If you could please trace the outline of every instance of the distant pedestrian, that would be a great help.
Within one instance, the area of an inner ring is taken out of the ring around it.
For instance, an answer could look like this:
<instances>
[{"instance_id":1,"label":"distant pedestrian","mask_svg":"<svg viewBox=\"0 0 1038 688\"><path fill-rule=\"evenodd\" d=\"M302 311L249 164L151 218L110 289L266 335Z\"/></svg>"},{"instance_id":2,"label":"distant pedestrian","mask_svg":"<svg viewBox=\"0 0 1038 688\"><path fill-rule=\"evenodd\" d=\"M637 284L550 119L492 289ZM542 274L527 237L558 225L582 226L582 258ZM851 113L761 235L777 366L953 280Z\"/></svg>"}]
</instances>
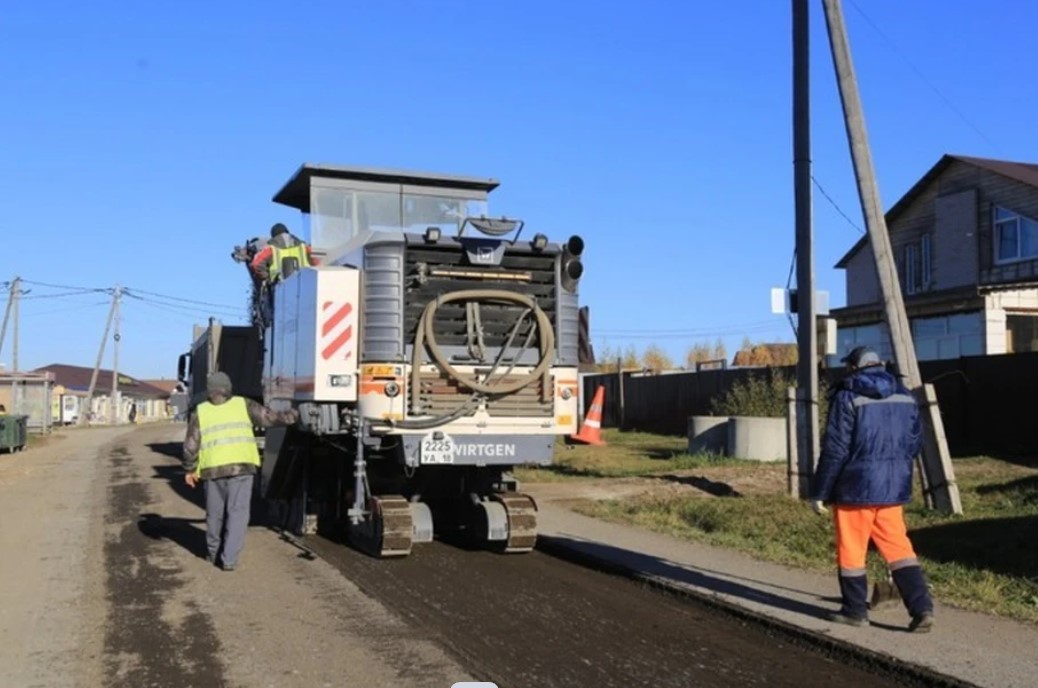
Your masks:
<instances>
[{"instance_id":1,"label":"distant pedestrian","mask_svg":"<svg viewBox=\"0 0 1038 688\"><path fill-rule=\"evenodd\" d=\"M810 491L811 506L817 514L829 513L824 504L833 505L842 607L828 616L829 620L856 626L868 625L866 554L870 538L886 561L910 617L909 632L928 632L933 624L933 604L919 561L908 537L902 506L911 500L914 459L922 448L919 405L910 393L883 365L877 353L867 347L856 347L843 361L851 372L832 397L823 446Z\"/></svg>"},{"instance_id":2,"label":"distant pedestrian","mask_svg":"<svg viewBox=\"0 0 1038 688\"><path fill-rule=\"evenodd\" d=\"M224 571L234 571L243 546L250 515L250 504L254 477L260 464L260 456L252 428L294 424L299 418L294 408L284 412L276 412L254 401L233 395L231 379L224 373L218 371L207 378L208 401L201 404L191 413L183 446L183 467L186 473L185 481L192 489L200 479L205 482L207 537L207 561L215 564L219 555Z\"/></svg>"},{"instance_id":3,"label":"distant pedestrian","mask_svg":"<svg viewBox=\"0 0 1038 688\"><path fill-rule=\"evenodd\" d=\"M135 403L132 403L129 410L128 417L130 423L135 425L137 416L137 407Z\"/></svg>"}]
</instances>

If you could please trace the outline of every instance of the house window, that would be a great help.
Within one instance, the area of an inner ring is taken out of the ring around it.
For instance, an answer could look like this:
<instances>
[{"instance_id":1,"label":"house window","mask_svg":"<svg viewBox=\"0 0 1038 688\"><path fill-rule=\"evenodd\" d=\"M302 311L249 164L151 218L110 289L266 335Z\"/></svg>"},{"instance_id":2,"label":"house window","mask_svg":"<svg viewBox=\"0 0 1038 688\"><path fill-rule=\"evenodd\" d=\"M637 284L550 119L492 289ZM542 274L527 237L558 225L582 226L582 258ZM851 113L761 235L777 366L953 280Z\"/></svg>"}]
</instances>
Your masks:
<instances>
[{"instance_id":1,"label":"house window","mask_svg":"<svg viewBox=\"0 0 1038 688\"><path fill-rule=\"evenodd\" d=\"M1038 222L1032 219L1006 209L996 206L994 210L994 236L996 256L996 262L1003 263L1016 261L1038 257Z\"/></svg>"},{"instance_id":2,"label":"house window","mask_svg":"<svg viewBox=\"0 0 1038 688\"><path fill-rule=\"evenodd\" d=\"M906 268L905 279L905 290L907 294L913 294L919 291L921 266L919 261L920 253L918 244L910 244L905 247L904 263Z\"/></svg>"},{"instance_id":3,"label":"house window","mask_svg":"<svg viewBox=\"0 0 1038 688\"><path fill-rule=\"evenodd\" d=\"M1038 351L1038 317L1027 315L1015 315L1009 314L1006 318L1006 331L1007 353L1017 353Z\"/></svg>"},{"instance_id":4,"label":"house window","mask_svg":"<svg viewBox=\"0 0 1038 688\"><path fill-rule=\"evenodd\" d=\"M920 240L921 264L921 280L923 289L929 289L932 282L932 259L931 238L930 234L924 234Z\"/></svg>"},{"instance_id":5,"label":"house window","mask_svg":"<svg viewBox=\"0 0 1038 688\"><path fill-rule=\"evenodd\" d=\"M924 234L915 242L907 244L903 248L898 267L901 272L905 293L910 295L924 291L930 288L932 281L932 257L931 238L929 234Z\"/></svg>"},{"instance_id":6,"label":"house window","mask_svg":"<svg viewBox=\"0 0 1038 688\"><path fill-rule=\"evenodd\" d=\"M980 312L911 319L912 334L918 360L928 360L957 358L961 356L983 355L984 351L984 321Z\"/></svg>"}]
</instances>

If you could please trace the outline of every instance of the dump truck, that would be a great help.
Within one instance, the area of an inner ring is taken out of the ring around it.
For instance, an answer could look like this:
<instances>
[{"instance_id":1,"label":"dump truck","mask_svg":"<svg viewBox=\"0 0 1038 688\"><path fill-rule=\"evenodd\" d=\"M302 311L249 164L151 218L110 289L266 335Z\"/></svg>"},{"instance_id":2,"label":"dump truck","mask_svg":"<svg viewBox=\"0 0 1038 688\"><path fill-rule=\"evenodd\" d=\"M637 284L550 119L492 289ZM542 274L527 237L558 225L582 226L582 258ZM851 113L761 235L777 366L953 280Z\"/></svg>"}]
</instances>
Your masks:
<instances>
[{"instance_id":1,"label":"dump truck","mask_svg":"<svg viewBox=\"0 0 1038 688\"><path fill-rule=\"evenodd\" d=\"M262 394L264 403L277 409L297 408L301 420L293 427L267 429L259 483L265 499L296 505L292 531L307 534L326 524L343 529L349 542L376 557L401 557L437 536L458 538L506 553L530 552L537 540L537 507L511 474L515 465L551 465L556 438L575 433L578 418L579 290L585 241L576 234L558 243L539 231L529 236L521 219L489 215L487 198L498 185L495 179L397 170L303 164L274 196L273 202L298 210L317 265L287 265L280 280L269 287L250 270L253 290L252 321L262 340ZM253 237L232 251L235 261L248 265L266 242Z\"/></svg>"},{"instance_id":2,"label":"dump truck","mask_svg":"<svg viewBox=\"0 0 1038 688\"><path fill-rule=\"evenodd\" d=\"M227 373L231 379L235 393L262 403L263 399L262 371L263 367L263 345L262 332L254 325L228 326L211 317L206 325L195 325L193 329L193 341L190 350L178 356L177 377L187 390L187 414L207 399L206 379L210 373L219 371Z\"/></svg>"}]
</instances>

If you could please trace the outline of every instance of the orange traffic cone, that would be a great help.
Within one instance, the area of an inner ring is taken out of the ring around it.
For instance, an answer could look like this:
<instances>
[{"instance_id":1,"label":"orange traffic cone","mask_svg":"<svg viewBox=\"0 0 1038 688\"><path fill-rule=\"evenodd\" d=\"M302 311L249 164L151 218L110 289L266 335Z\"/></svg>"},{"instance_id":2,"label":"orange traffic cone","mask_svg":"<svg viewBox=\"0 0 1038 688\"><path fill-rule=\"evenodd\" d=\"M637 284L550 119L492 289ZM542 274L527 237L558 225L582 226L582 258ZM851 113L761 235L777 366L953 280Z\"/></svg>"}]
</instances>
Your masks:
<instances>
[{"instance_id":1,"label":"orange traffic cone","mask_svg":"<svg viewBox=\"0 0 1038 688\"><path fill-rule=\"evenodd\" d=\"M601 439L601 424L605 390L603 385L598 385L590 407L585 418L583 425L577 433L571 436L571 439L582 443L601 446L606 445L606 442Z\"/></svg>"}]
</instances>

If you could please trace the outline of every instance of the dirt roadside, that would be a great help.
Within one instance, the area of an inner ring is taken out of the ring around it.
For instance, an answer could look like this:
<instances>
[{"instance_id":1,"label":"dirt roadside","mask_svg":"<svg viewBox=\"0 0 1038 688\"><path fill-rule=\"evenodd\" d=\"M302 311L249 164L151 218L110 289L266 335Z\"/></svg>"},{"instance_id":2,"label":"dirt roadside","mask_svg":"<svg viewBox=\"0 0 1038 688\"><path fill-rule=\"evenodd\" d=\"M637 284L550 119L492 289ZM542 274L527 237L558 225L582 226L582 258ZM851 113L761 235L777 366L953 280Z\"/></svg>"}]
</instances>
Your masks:
<instances>
[{"instance_id":1,"label":"dirt roadside","mask_svg":"<svg viewBox=\"0 0 1038 688\"><path fill-rule=\"evenodd\" d=\"M204 561L204 512L200 505L201 493L183 485L176 457L184 426L168 425L122 430L91 431L18 456L18 463L0 466L0 545L19 556L5 556L0 566L2 578L19 582L3 591L4 615L0 625L0 671L16 686L338 686L342 685L443 687L471 677L432 642L362 593L326 562L310 558L266 529L251 528L238 570L228 574Z\"/></svg>"}]
</instances>

